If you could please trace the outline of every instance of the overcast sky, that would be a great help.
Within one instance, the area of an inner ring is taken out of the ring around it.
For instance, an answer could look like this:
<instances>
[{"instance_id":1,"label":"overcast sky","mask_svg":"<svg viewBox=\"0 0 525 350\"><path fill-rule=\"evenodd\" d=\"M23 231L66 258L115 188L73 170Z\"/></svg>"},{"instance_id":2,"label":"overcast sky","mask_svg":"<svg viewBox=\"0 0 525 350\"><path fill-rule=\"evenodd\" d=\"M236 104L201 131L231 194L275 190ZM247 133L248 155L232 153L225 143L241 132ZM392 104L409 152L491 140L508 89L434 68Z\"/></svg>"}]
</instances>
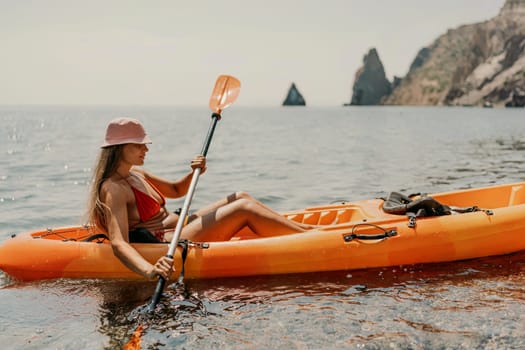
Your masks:
<instances>
[{"instance_id":1,"label":"overcast sky","mask_svg":"<svg viewBox=\"0 0 525 350\"><path fill-rule=\"evenodd\" d=\"M0 104L102 104L177 105L191 106L206 105L217 75L230 74L241 79L242 89L237 104L249 106L279 106L294 81L310 106L337 106L349 101L355 73L369 49L375 47L378 51L388 77L404 76L419 49L430 44L448 29L489 19L497 15L504 0L284 0L217 0L211 1L189 0L112 1L38 0L0 0Z\"/></svg>"}]
</instances>

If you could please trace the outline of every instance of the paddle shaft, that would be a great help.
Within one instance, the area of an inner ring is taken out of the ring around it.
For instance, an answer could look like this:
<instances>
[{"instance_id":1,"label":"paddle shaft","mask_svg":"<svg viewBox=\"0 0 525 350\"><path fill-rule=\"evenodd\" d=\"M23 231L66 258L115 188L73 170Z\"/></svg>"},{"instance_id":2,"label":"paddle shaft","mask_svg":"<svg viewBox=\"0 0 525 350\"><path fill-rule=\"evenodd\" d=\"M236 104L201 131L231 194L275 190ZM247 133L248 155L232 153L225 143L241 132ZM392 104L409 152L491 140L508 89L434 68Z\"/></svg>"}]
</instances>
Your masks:
<instances>
[{"instance_id":1,"label":"paddle shaft","mask_svg":"<svg viewBox=\"0 0 525 350\"><path fill-rule=\"evenodd\" d=\"M186 195L185 199L174 233L173 237L170 243L168 251L166 256L173 259L175 250L177 247L186 216L188 215L189 208L196 188L201 171L201 168L196 168L193 173L191 182ZM211 117L212 119L201 153L202 156L206 157L217 123L221 118L220 113L213 113ZM150 303L148 307L148 311L153 311L158 303L162 294L166 281L163 277L160 277Z\"/></svg>"}]
</instances>

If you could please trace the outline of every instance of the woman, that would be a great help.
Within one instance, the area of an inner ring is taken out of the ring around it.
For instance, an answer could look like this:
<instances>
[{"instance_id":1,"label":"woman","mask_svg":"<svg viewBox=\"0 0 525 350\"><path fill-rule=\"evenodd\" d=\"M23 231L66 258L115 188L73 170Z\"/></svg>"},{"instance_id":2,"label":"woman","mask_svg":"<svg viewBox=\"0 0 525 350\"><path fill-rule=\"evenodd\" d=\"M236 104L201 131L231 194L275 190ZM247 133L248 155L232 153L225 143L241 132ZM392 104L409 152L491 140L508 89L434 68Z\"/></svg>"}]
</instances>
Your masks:
<instances>
[{"instance_id":1,"label":"woman","mask_svg":"<svg viewBox=\"0 0 525 350\"><path fill-rule=\"evenodd\" d=\"M89 213L90 222L107 232L115 255L129 268L135 272L151 279L159 275L167 279L172 272L173 260L163 256L153 265L144 259L129 243L134 242L170 242L180 215L165 209L165 198L176 198L184 196L188 190L194 169L200 168L202 175L206 169L206 159L197 155L191 162L191 172L176 181L169 181L149 173L137 167L143 165L150 140L141 123L135 119L119 118L110 122L107 128L105 138L94 174ZM288 220L243 192L237 192L191 215L181 233L181 238L197 241L217 241L228 240L247 225L254 233L261 236L278 235L304 231L311 227Z\"/></svg>"}]
</instances>

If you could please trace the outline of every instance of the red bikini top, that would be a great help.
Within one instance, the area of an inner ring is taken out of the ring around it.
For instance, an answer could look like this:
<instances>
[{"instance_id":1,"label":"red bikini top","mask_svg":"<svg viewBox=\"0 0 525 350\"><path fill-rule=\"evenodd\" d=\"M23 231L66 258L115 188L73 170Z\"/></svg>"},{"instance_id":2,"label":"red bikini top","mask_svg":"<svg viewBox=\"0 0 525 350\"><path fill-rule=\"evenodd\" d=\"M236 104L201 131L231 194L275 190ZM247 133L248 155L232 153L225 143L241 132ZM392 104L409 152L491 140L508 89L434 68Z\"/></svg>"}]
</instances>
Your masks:
<instances>
[{"instance_id":1,"label":"red bikini top","mask_svg":"<svg viewBox=\"0 0 525 350\"><path fill-rule=\"evenodd\" d=\"M154 216L160 211L161 207L165 205L165 199L163 195L159 191L156 187L144 178L142 178L158 193L161 198L162 202L160 203L154 198L148 194L141 191L137 189L130 184L132 190L134 194L136 202L136 206L142 223L150 219Z\"/></svg>"}]
</instances>

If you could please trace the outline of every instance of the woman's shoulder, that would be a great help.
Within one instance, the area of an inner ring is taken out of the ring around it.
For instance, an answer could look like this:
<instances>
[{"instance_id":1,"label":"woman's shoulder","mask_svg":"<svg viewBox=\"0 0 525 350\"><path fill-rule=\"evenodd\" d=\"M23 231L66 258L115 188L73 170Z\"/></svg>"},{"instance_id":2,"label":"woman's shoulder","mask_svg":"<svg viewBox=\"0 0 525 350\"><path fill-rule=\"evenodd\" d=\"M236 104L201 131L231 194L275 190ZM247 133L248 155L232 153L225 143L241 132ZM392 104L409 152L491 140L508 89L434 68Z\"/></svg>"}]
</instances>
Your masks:
<instances>
[{"instance_id":1,"label":"woman's shoulder","mask_svg":"<svg viewBox=\"0 0 525 350\"><path fill-rule=\"evenodd\" d=\"M135 167L131 169L130 173L133 175L137 175L142 178L145 178L148 174L144 169L140 168L135 168Z\"/></svg>"},{"instance_id":2,"label":"woman's shoulder","mask_svg":"<svg viewBox=\"0 0 525 350\"><path fill-rule=\"evenodd\" d=\"M129 185L125 179L117 179L109 178L105 180L104 180L102 184L101 185L101 195L110 194L118 194L125 193L126 190L129 189Z\"/></svg>"},{"instance_id":3,"label":"woman's shoulder","mask_svg":"<svg viewBox=\"0 0 525 350\"><path fill-rule=\"evenodd\" d=\"M142 168L134 168L131 170L131 174L149 183L155 182L153 183L157 183L160 179L159 177L147 171Z\"/></svg>"}]
</instances>

